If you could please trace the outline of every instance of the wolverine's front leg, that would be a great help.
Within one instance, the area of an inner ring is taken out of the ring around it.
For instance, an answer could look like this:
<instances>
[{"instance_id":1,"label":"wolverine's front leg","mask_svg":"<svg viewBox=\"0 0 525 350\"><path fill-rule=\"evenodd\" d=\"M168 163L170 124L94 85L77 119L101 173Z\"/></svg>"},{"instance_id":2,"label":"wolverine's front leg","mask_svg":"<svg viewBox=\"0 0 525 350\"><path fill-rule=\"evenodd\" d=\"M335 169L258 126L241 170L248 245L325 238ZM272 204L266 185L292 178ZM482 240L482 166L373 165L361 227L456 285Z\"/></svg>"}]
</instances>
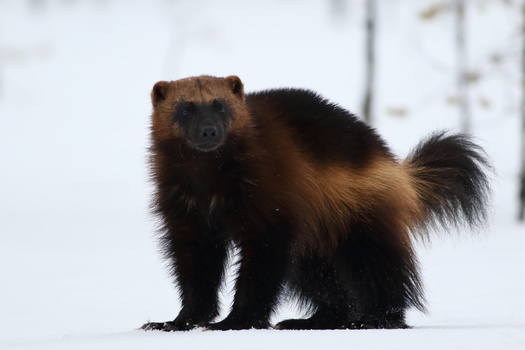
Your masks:
<instances>
[{"instance_id":1,"label":"wolverine's front leg","mask_svg":"<svg viewBox=\"0 0 525 350\"><path fill-rule=\"evenodd\" d=\"M285 275L290 263L291 241L287 233L274 230L270 230L241 240L239 244L241 258L237 280L235 297L231 312L223 321L209 325L207 329L216 330L236 330L253 328L258 329L268 328L270 316L276 305L279 294L282 288Z\"/></svg>"},{"instance_id":2,"label":"wolverine's front leg","mask_svg":"<svg viewBox=\"0 0 525 350\"><path fill-rule=\"evenodd\" d=\"M227 243L217 233L210 230L204 230L197 225L191 228L186 221L186 225L173 232L169 232L163 237L166 253L172 264L173 270L179 289L182 308L179 314L173 321L157 323L147 323L141 329L171 331L188 330L200 326L205 326L218 315L218 291L224 272L224 267L227 255Z\"/></svg>"}]
</instances>

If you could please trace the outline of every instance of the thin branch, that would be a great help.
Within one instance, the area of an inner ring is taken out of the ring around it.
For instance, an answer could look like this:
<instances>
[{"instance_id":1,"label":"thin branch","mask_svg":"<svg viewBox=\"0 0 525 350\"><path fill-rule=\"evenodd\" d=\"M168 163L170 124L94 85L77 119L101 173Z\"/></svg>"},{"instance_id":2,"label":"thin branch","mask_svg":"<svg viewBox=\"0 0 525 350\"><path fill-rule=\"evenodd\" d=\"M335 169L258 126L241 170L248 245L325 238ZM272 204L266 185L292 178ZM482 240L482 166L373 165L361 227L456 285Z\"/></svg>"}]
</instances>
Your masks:
<instances>
[{"instance_id":1,"label":"thin branch","mask_svg":"<svg viewBox=\"0 0 525 350\"><path fill-rule=\"evenodd\" d=\"M467 56L465 40L465 0L456 0L455 3L456 39L457 68L458 90L458 96L460 107L461 129L464 132L471 132L471 121L469 100L468 95L467 76L468 72L467 63Z\"/></svg>"},{"instance_id":2,"label":"thin branch","mask_svg":"<svg viewBox=\"0 0 525 350\"><path fill-rule=\"evenodd\" d=\"M518 218L521 222L525 220L525 1L524 1L521 8L522 16L522 45L521 68L522 72L521 83L520 81L522 95L521 100L521 138L520 181L520 193L519 191L520 205Z\"/></svg>"},{"instance_id":3,"label":"thin branch","mask_svg":"<svg viewBox=\"0 0 525 350\"><path fill-rule=\"evenodd\" d=\"M366 62L365 60L366 67L365 88L365 92L363 106L363 118L369 123L371 123L373 118L373 105L375 86L374 82L375 74L375 32L376 10L376 0L368 0L366 9Z\"/></svg>"}]
</instances>

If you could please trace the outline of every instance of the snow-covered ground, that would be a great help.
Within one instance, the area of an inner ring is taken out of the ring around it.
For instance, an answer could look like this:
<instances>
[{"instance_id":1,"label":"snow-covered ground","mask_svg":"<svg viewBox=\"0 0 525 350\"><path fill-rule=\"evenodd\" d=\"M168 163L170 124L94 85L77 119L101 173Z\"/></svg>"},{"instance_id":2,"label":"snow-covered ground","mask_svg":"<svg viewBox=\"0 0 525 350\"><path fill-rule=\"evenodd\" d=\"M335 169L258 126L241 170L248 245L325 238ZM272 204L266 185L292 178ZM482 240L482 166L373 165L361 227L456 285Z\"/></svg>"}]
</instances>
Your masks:
<instances>
[{"instance_id":1,"label":"snow-covered ground","mask_svg":"<svg viewBox=\"0 0 525 350\"><path fill-rule=\"evenodd\" d=\"M470 62L484 75L471 90L474 114L474 132L495 162L493 221L487 231L478 234L460 233L436 238L431 246L419 248L429 303L429 315L411 311L408 318L413 330L330 331L268 331L159 333L136 330L144 323L174 318L180 305L156 247L153 233L154 223L147 210L150 189L147 179L146 154L150 108L149 94L154 82L199 74L240 75L247 91L284 86L312 88L345 107L358 112L363 84L363 1L347 1L346 11L334 16L326 0L213 1L209 0L149 1L102 0L38 1L2 0L0 10L0 349L280 349L525 349L525 226L515 223L518 164L518 12L496 2L477 1L469 21ZM424 23L416 15L434 1L381 1L380 21L377 116L375 125L401 158L422 137L433 129L455 129L459 124L456 108L447 103L454 92L453 20L449 13ZM292 306L285 304L274 320L298 314ZM493 52L501 53L501 64L491 65ZM226 289L224 314L232 297ZM405 117L391 114L406 109Z\"/></svg>"}]
</instances>

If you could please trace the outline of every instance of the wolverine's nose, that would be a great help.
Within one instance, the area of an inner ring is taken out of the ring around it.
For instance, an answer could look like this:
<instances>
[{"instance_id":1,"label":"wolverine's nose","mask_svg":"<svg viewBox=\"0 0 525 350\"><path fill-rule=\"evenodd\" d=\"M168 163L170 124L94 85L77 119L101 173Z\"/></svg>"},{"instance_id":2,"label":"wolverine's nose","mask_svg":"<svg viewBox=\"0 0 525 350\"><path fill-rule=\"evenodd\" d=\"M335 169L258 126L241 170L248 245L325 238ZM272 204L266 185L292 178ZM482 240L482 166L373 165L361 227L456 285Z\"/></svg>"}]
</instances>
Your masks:
<instances>
[{"instance_id":1,"label":"wolverine's nose","mask_svg":"<svg viewBox=\"0 0 525 350\"><path fill-rule=\"evenodd\" d=\"M209 126L209 125L201 128L201 130L200 135L203 141L210 141L214 140L217 136L218 134L218 130L216 126Z\"/></svg>"},{"instance_id":2,"label":"wolverine's nose","mask_svg":"<svg viewBox=\"0 0 525 350\"><path fill-rule=\"evenodd\" d=\"M193 147L199 150L204 151L210 151L215 149L221 145L224 137L224 133L220 125L209 123L205 123L205 124L194 130L195 134L191 140Z\"/></svg>"}]
</instances>

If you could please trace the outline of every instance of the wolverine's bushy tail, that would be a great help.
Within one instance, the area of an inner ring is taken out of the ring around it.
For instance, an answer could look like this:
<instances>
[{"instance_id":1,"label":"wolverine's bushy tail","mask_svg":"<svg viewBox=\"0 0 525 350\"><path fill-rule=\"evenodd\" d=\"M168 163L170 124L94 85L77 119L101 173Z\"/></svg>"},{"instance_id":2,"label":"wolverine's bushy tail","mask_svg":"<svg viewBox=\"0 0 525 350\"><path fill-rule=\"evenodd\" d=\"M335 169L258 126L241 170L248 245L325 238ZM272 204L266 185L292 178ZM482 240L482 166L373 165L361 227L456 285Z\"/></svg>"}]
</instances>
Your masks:
<instances>
[{"instance_id":1,"label":"wolverine's bushy tail","mask_svg":"<svg viewBox=\"0 0 525 350\"><path fill-rule=\"evenodd\" d=\"M489 159L481 147L475 144L467 134L449 134L445 131L433 134L418 145L411 153L404 162L404 166L409 170L420 201L420 221L417 226L428 229L433 229L439 224L456 227L466 224L472 229L482 226L486 223L491 194L489 183L489 173L492 169Z\"/></svg>"}]
</instances>

